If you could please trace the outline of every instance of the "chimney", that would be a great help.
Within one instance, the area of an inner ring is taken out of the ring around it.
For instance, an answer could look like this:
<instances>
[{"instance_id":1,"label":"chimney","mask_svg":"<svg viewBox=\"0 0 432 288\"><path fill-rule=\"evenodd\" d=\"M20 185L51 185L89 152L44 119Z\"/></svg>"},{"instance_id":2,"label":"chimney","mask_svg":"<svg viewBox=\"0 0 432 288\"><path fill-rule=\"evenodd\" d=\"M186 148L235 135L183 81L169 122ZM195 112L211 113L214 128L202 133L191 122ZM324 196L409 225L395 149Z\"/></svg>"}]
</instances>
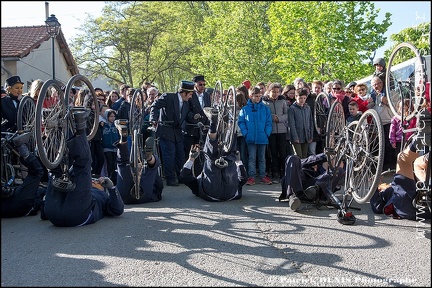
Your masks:
<instances>
[{"instance_id":1,"label":"chimney","mask_svg":"<svg viewBox=\"0 0 432 288\"><path fill-rule=\"evenodd\" d=\"M45 19L48 19L49 15L49 3L47 2L45 2L45 15L46 13Z\"/></svg>"}]
</instances>

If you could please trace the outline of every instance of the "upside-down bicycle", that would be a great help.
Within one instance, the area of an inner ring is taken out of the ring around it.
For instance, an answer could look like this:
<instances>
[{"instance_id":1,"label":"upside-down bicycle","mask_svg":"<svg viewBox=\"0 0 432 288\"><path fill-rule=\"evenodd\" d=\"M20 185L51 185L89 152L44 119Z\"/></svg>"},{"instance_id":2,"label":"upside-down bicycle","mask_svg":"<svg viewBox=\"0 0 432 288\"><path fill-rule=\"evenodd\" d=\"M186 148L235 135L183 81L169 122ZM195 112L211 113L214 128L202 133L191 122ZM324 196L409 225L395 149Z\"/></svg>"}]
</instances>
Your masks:
<instances>
[{"instance_id":1,"label":"upside-down bicycle","mask_svg":"<svg viewBox=\"0 0 432 288\"><path fill-rule=\"evenodd\" d=\"M418 153L421 154L429 153L428 164L425 172L426 177L425 181L417 181L417 195L413 200L414 207L427 207L431 212L431 169L430 164L431 156L430 151L431 115L430 92L431 94L430 81L430 73L427 73L428 70L427 63L416 46L408 42L402 42L395 47L390 56L386 72L386 93L390 107L394 115L400 118L402 123L407 123L415 118L417 124L415 128L408 129L408 127L403 126L402 148L409 143L406 138L406 133L413 133L424 145L418 145ZM408 110L405 114L398 110L398 104L405 100L409 100ZM410 64L407 68L402 70L398 69L398 64L407 60Z\"/></svg>"},{"instance_id":2,"label":"upside-down bicycle","mask_svg":"<svg viewBox=\"0 0 432 288\"><path fill-rule=\"evenodd\" d=\"M359 120L346 125L343 108L341 102L335 101L330 108L326 130L325 149L328 165L327 172L330 176L328 186L325 192L328 198L333 200L338 210L337 218L339 223L350 225L354 224L356 219L349 209L354 199L358 203L362 204L368 201L372 196L379 184L382 170L384 154L384 139L382 122L376 110L370 109L364 112ZM344 185L344 189L341 202L333 193L332 180L343 164L345 173Z\"/></svg>"},{"instance_id":3,"label":"upside-down bicycle","mask_svg":"<svg viewBox=\"0 0 432 288\"><path fill-rule=\"evenodd\" d=\"M228 165L227 161L222 157L230 153L234 149L236 141L235 124L237 116L236 91L235 86L230 86L225 97L223 95L222 81L218 80L211 96L212 106L203 108L208 116L210 114L212 109L217 109L218 117L216 129L217 135L218 157L215 161L216 165L222 168Z\"/></svg>"},{"instance_id":4,"label":"upside-down bicycle","mask_svg":"<svg viewBox=\"0 0 432 288\"><path fill-rule=\"evenodd\" d=\"M75 75L69 79L64 92L62 90L62 83L56 80L47 80L41 88L40 94L37 101L35 115L35 134L37 151L41 161L47 169L54 169L60 166L62 173L61 181L65 183L69 183L69 164L68 152L66 142L75 132L75 128L72 111L83 110L81 111L90 110L90 114L87 121L87 126L86 133L88 142L94 137L98 129L99 117L99 104L93 87L90 81L85 77L81 75ZM72 107L69 97L72 86L82 86L82 89L88 89L88 107ZM51 97L51 94L57 92L57 98L55 101L45 101L45 99Z\"/></svg>"}]
</instances>

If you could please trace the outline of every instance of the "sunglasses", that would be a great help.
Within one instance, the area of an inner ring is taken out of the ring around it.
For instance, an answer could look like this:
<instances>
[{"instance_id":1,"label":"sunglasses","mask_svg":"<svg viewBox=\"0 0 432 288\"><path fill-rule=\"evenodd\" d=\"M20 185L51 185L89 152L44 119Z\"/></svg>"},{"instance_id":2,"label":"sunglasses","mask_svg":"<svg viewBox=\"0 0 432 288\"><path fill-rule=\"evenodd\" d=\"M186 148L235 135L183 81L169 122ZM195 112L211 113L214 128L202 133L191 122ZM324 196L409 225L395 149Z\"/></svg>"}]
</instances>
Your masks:
<instances>
[{"instance_id":1,"label":"sunglasses","mask_svg":"<svg viewBox=\"0 0 432 288\"><path fill-rule=\"evenodd\" d=\"M332 89L338 91L342 89L339 87L333 87Z\"/></svg>"},{"instance_id":2,"label":"sunglasses","mask_svg":"<svg viewBox=\"0 0 432 288\"><path fill-rule=\"evenodd\" d=\"M203 83L199 83L201 84L198 84L198 86L205 86L207 84Z\"/></svg>"}]
</instances>

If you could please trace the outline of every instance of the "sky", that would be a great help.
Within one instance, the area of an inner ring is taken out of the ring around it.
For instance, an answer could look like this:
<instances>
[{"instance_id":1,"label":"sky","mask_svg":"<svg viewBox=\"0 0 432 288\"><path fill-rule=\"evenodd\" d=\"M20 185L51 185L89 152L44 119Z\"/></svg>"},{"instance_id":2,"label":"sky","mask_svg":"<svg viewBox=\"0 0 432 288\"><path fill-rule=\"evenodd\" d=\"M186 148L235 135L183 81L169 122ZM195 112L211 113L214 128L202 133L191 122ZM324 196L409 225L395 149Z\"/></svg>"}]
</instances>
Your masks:
<instances>
[{"instance_id":1,"label":"sky","mask_svg":"<svg viewBox=\"0 0 432 288\"><path fill-rule=\"evenodd\" d=\"M100 16L104 5L104 1L38 1L1 1L1 27L21 26L44 25L46 18L45 3L49 2L49 14L55 14L61 25L61 28L65 37L68 42L78 31L74 29L79 27L81 22L85 19L87 13L95 17ZM379 13L378 21L383 20L386 12L392 13L391 20L392 24L384 36L387 37L387 43L376 51L376 57L384 57L384 51L394 44L389 39L390 35L397 33L406 28L418 25L418 24L431 21L431 1L373 1L375 7L381 9Z\"/></svg>"}]
</instances>

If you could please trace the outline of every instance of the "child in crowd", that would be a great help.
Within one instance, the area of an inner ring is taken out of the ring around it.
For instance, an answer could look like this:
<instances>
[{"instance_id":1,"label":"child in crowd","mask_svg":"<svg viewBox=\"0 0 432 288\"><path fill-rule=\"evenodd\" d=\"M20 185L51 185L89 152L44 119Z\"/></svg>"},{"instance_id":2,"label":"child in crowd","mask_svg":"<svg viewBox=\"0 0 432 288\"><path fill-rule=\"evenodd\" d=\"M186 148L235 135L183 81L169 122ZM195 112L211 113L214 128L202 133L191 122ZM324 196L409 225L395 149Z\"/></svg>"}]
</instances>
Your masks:
<instances>
[{"instance_id":1,"label":"child in crowd","mask_svg":"<svg viewBox=\"0 0 432 288\"><path fill-rule=\"evenodd\" d=\"M101 128L103 133L102 140L103 151L106 162L107 177L108 177L115 182L116 176L115 171L116 167L117 153L118 147L117 149L116 145L120 139L120 134L114 123L116 119L116 111L112 109L106 109L105 114L106 121Z\"/></svg>"},{"instance_id":2,"label":"child in crowd","mask_svg":"<svg viewBox=\"0 0 432 288\"><path fill-rule=\"evenodd\" d=\"M257 156L258 158L258 174L260 178L260 183L267 184L272 184L272 181L266 175L266 162L265 155L268 139L272 131L272 119L270 110L262 101L262 95L259 87L253 87L250 91L250 98L247 102L247 105L242 108L239 114L238 120L238 124L242 134L245 138L247 144L249 157L248 162L248 179L246 183L248 185L254 185L255 183Z\"/></svg>"},{"instance_id":3,"label":"child in crowd","mask_svg":"<svg viewBox=\"0 0 432 288\"><path fill-rule=\"evenodd\" d=\"M312 142L313 138L314 123L311 108L307 105L305 105L306 99L309 92L308 89L300 88L296 90L296 96L295 94L296 101L290 107L288 111L288 118L290 138L295 154L301 158L306 158L308 155L308 145Z\"/></svg>"},{"instance_id":4,"label":"child in crowd","mask_svg":"<svg viewBox=\"0 0 432 288\"><path fill-rule=\"evenodd\" d=\"M358 121L360 118L363 112L359 111L359 107L357 102L352 100L353 101L350 101L348 105L350 114L346 120L346 125L354 121Z\"/></svg>"},{"instance_id":5,"label":"child in crowd","mask_svg":"<svg viewBox=\"0 0 432 288\"><path fill-rule=\"evenodd\" d=\"M389 138L391 146L396 149L396 155L401 151L401 147L403 134L403 129L410 129L416 127L416 119L415 117L408 121L404 119L403 124L400 116L403 112L405 118L408 113L409 109L410 101L409 99L399 100L397 107L399 115L396 115L392 117L390 125ZM412 132L408 132L406 135L406 140L411 136ZM403 104L403 109L402 107Z\"/></svg>"}]
</instances>

